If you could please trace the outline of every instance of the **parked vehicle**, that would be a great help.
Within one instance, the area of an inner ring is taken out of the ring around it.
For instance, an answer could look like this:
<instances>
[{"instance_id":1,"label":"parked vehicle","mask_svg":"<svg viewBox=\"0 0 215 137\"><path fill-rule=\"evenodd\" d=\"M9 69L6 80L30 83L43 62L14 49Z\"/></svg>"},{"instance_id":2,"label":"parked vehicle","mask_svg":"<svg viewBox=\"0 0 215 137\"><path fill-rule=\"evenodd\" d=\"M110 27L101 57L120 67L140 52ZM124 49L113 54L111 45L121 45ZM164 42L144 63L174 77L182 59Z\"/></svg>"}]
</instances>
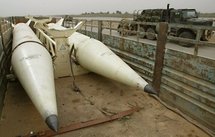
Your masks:
<instances>
[{"instance_id":1,"label":"parked vehicle","mask_svg":"<svg viewBox=\"0 0 215 137\"><path fill-rule=\"evenodd\" d=\"M150 9L135 11L133 17L133 22L123 19L120 23L118 27L119 33L122 34L123 29L126 30L130 30L137 31L138 27L136 23L134 22L149 22L154 23L163 22L167 22L171 24L195 25L202 26L212 26L213 22L212 20L208 20L199 18L198 15L197 11L194 9L177 9L169 8L169 4L166 9ZM171 27L169 30L169 35L179 37L191 39L195 39L197 34L197 30L191 28L177 27ZM156 35L155 35L158 31L158 26L154 25L143 25L141 24L139 29L140 31L141 32L147 32L146 35L142 34L141 36L144 37L146 36L147 39L154 40L156 39ZM208 30L203 30L201 38L201 40L206 41L210 39L212 35L212 31ZM125 34L133 34L129 32Z\"/></svg>"}]
</instances>

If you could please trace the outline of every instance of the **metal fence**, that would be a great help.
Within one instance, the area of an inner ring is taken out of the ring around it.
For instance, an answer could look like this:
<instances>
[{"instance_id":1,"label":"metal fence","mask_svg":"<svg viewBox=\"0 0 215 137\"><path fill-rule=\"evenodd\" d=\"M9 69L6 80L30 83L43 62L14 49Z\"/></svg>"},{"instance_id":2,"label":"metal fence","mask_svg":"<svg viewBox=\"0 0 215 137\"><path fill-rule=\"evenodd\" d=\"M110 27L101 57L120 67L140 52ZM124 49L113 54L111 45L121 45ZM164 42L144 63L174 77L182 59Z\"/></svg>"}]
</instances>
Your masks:
<instances>
[{"instance_id":1,"label":"metal fence","mask_svg":"<svg viewBox=\"0 0 215 137\"><path fill-rule=\"evenodd\" d=\"M11 18L0 18L0 116L1 114L4 103L4 99L5 93L7 87L7 83L6 74L8 73L10 65L10 59L11 49L12 37L12 33Z\"/></svg>"},{"instance_id":2,"label":"metal fence","mask_svg":"<svg viewBox=\"0 0 215 137\"><path fill-rule=\"evenodd\" d=\"M143 30L141 26L144 25L148 25L154 27L157 31L159 28L159 23L149 22L138 22L134 21L126 20L125 25L130 24L134 24L137 26L137 30L132 30L128 28L118 28L119 24L122 24L121 21L105 20L81 20L86 22L85 26L81 29L83 30L93 32L97 32L98 27L100 26L98 22L102 23L103 34L105 31L107 35L108 32L110 36L111 35L120 35L121 37L136 36L137 41L139 41L143 39L146 39L147 35L153 37L157 38L157 36L158 36L156 32L146 32L146 30ZM208 30L212 32L212 33L215 32L215 27L211 26L188 25L180 24L169 24L168 27L168 33L170 32L171 28L180 28L189 29L197 32L194 39L183 38L170 35L168 35L168 41L174 42L177 43L184 43L188 45L193 46L195 47L193 53L196 57L198 55L199 47L202 46L211 46L215 47L215 42L203 41L201 38L203 32L204 34L204 30ZM64 26L67 27L75 26L81 19L72 19L74 20L66 21L64 22Z\"/></svg>"},{"instance_id":3,"label":"metal fence","mask_svg":"<svg viewBox=\"0 0 215 137\"><path fill-rule=\"evenodd\" d=\"M167 39L171 39L172 36L166 39L168 27L167 24L159 28L159 35L155 36L158 37L157 44L149 43L142 41L140 35L141 32L137 31L136 33L137 37L133 38L125 37L122 35L114 35L113 33L118 30L116 27L118 22L114 21L98 21L92 20L87 22L80 32L101 41L105 44L118 55L145 79L160 91L159 96L162 100L166 102L170 105L178 109L187 115L196 120L207 128L214 133L215 129L215 60L198 56L198 45L213 45L214 43L201 42L198 36L195 40L188 40L187 42L195 43L196 46L194 54L190 54L179 51L174 50L165 48L165 43ZM74 26L77 21L72 22L65 22L64 24L68 27ZM204 29L202 28L194 27L199 32L201 32L197 29ZM174 38L172 39L183 40L185 39L179 38ZM207 29L215 30L211 27Z\"/></svg>"}]
</instances>

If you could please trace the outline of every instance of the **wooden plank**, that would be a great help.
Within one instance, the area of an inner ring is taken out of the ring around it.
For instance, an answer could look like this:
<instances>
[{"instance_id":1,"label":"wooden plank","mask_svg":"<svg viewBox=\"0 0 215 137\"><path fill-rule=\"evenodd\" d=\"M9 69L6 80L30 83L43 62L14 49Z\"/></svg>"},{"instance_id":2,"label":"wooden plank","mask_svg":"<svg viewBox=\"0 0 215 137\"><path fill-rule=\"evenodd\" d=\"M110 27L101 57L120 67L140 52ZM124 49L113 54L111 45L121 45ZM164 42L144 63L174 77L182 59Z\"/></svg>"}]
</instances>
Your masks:
<instances>
[{"instance_id":1,"label":"wooden plank","mask_svg":"<svg viewBox=\"0 0 215 137\"><path fill-rule=\"evenodd\" d=\"M168 24L163 22L159 24L159 31L157 43L156 55L155 64L153 79L153 80L152 84L155 89L159 92L160 90L161 81L163 65L164 58L165 52L165 47L167 39Z\"/></svg>"}]
</instances>

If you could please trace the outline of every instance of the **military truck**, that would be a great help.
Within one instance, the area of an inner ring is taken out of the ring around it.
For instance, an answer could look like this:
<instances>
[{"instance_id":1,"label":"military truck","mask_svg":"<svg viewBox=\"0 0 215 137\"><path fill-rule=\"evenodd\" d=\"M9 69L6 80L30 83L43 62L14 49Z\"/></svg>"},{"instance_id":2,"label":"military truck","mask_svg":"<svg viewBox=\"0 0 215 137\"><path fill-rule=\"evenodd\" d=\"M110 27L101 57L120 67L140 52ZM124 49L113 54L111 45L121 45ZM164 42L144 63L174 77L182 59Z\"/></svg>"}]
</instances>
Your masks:
<instances>
[{"instance_id":1,"label":"military truck","mask_svg":"<svg viewBox=\"0 0 215 137\"><path fill-rule=\"evenodd\" d=\"M137 30L137 24L134 22L151 22L155 23L162 22L167 22L173 24L195 25L208 26L212 26L213 22L212 20L207 20L199 18L198 19L198 14L196 10L194 9L177 9L169 8L169 4L166 9L150 9L135 11L133 15L133 23L128 23L130 22L124 19L122 20L121 21L118 27L119 33L121 34L123 29L132 30L138 31ZM190 28L176 27L172 27L169 31L169 35L179 37L193 39L195 39L197 32L196 30ZM155 25L140 25L140 29L139 27L140 32L152 32L145 35L140 35L143 37L147 36L146 37L147 39L154 40L156 39L156 35L153 34L154 33L156 34L158 31L158 27ZM211 38L212 32L213 31L205 30L204 30L201 37L201 40L206 41ZM126 34L130 34L132 33L128 33Z\"/></svg>"}]
</instances>

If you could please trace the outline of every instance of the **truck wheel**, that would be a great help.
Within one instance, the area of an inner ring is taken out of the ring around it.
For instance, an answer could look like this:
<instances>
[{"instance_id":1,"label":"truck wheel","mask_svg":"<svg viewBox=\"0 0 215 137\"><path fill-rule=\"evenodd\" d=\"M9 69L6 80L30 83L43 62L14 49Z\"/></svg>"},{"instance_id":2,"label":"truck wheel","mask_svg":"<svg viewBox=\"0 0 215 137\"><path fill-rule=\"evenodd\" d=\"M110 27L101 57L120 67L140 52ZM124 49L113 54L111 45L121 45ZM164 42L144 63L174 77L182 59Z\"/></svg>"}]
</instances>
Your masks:
<instances>
[{"instance_id":1,"label":"truck wheel","mask_svg":"<svg viewBox=\"0 0 215 137\"><path fill-rule=\"evenodd\" d=\"M122 19L119 24L118 27L118 31L121 36L125 36L129 35L129 31L128 33L129 29L129 25L130 25L127 19Z\"/></svg>"},{"instance_id":2,"label":"truck wheel","mask_svg":"<svg viewBox=\"0 0 215 137\"><path fill-rule=\"evenodd\" d=\"M151 40L155 40L156 38L156 34L155 36L156 33L154 29L150 27L151 28L148 28L146 32L147 32L146 37L147 39Z\"/></svg>"},{"instance_id":3,"label":"truck wheel","mask_svg":"<svg viewBox=\"0 0 215 137\"><path fill-rule=\"evenodd\" d=\"M212 30L204 30L201 40L205 41L209 41L211 39L212 35Z\"/></svg>"},{"instance_id":4,"label":"truck wheel","mask_svg":"<svg viewBox=\"0 0 215 137\"><path fill-rule=\"evenodd\" d=\"M145 29L142 27L139 28L140 33L139 34L140 38L144 38L145 36Z\"/></svg>"},{"instance_id":5,"label":"truck wheel","mask_svg":"<svg viewBox=\"0 0 215 137\"><path fill-rule=\"evenodd\" d=\"M195 34L191 33L193 32L188 31L184 31L178 35L180 36L178 37L190 39L195 39ZM180 41L179 40L179 45L183 46L184 47L191 47L195 45L193 44L187 43Z\"/></svg>"},{"instance_id":6,"label":"truck wheel","mask_svg":"<svg viewBox=\"0 0 215 137\"><path fill-rule=\"evenodd\" d=\"M126 27L124 27L120 25L118 27L118 31L121 36L127 36L127 34L126 30L128 30L128 28Z\"/></svg>"}]
</instances>

